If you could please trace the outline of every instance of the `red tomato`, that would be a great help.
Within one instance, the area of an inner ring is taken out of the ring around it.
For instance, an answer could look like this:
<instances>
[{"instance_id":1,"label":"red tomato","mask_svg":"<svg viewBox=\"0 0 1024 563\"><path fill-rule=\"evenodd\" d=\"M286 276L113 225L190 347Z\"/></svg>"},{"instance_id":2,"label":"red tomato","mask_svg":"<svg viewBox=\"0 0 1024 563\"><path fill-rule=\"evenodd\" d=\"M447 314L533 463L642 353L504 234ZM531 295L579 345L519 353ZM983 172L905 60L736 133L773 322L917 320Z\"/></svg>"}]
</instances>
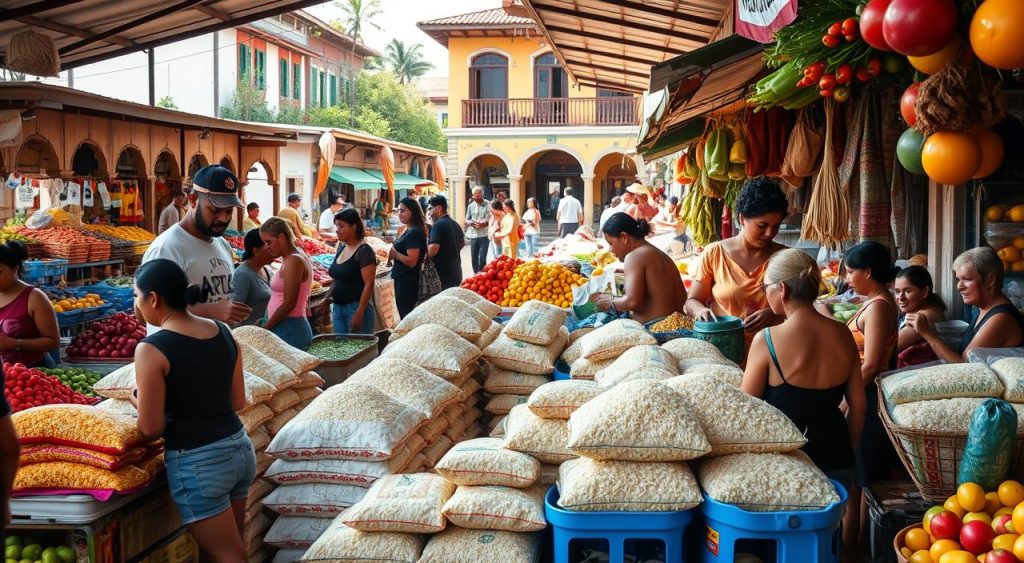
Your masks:
<instances>
[{"instance_id":1,"label":"red tomato","mask_svg":"<svg viewBox=\"0 0 1024 563\"><path fill-rule=\"evenodd\" d=\"M900 110L902 116L909 126L913 127L916 123L916 112L915 107L918 95L918 90L921 83L915 82L908 87L901 96L900 103Z\"/></svg>"},{"instance_id":2,"label":"red tomato","mask_svg":"<svg viewBox=\"0 0 1024 563\"><path fill-rule=\"evenodd\" d=\"M952 41L956 29L959 11L954 0L892 0L885 12L882 25L885 42L895 51L904 55L921 57L932 54L940 50Z\"/></svg>"}]
</instances>

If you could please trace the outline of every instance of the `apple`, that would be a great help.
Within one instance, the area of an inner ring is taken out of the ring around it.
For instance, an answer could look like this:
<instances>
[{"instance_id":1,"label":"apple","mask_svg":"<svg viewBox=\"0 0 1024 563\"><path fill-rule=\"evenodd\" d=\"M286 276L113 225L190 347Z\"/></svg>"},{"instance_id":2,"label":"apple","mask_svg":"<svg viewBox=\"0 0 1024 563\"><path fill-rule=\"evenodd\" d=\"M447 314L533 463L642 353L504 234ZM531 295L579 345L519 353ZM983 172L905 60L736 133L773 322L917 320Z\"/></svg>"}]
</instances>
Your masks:
<instances>
[{"instance_id":1,"label":"apple","mask_svg":"<svg viewBox=\"0 0 1024 563\"><path fill-rule=\"evenodd\" d=\"M960 543L964 550L968 551L976 555L989 551L995 534L990 525L984 522L975 520L967 523L963 525L960 531ZM933 520L933 530L934 528L934 518Z\"/></svg>"},{"instance_id":2,"label":"apple","mask_svg":"<svg viewBox=\"0 0 1024 563\"><path fill-rule=\"evenodd\" d=\"M1013 553L1004 549L996 549L989 552L986 556L985 563L1019 563L1017 559Z\"/></svg>"},{"instance_id":3,"label":"apple","mask_svg":"<svg viewBox=\"0 0 1024 563\"><path fill-rule=\"evenodd\" d=\"M929 523L929 526L932 536L939 540L946 539L956 541L959 539L960 531L963 525L959 517L954 513L947 510L933 516Z\"/></svg>"},{"instance_id":4,"label":"apple","mask_svg":"<svg viewBox=\"0 0 1024 563\"><path fill-rule=\"evenodd\" d=\"M995 517L992 522L993 531L998 535L1009 533L1016 533L1013 527L1012 518L1009 514L1003 514Z\"/></svg>"}]
</instances>

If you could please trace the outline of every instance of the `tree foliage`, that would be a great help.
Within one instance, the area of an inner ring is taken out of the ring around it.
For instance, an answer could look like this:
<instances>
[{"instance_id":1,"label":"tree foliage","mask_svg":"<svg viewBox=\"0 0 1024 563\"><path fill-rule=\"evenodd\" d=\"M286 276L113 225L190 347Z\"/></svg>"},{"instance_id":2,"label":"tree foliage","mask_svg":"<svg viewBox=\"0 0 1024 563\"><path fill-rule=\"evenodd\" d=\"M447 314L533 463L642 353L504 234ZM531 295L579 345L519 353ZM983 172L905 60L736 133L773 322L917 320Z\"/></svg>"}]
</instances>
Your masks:
<instances>
[{"instance_id":1,"label":"tree foliage","mask_svg":"<svg viewBox=\"0 0 1024 563\"><path fill-rule=\"evenodd\" d=\"M398 39L392 39L385 49L386 59L388 67L399 79L400 83L405 84L410 83L415 79L422 76L435 67L424 59L421 52L422 44L418 43L409 46Z\"/></svg>"},{"instance_id":2,"label":"tree foliage","mask_svg":"<svg viewBox=\"0 0 1024 563\"><path fill-rule=\"evenodd\" d=\"M175 102L172 96L168 95L160 98L156 105L159 107L170 109L179 109Z\"/></svg>"}]
</instances>

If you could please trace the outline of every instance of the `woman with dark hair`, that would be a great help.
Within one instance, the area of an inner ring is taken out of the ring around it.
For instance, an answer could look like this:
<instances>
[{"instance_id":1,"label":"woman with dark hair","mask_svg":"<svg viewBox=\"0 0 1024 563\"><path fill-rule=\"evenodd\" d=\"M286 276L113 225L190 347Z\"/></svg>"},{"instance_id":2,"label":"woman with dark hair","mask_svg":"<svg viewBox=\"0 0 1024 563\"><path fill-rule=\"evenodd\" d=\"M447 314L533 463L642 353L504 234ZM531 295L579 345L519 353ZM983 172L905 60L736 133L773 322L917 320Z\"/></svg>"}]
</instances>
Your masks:
<instances>
[{"instance_id":1,"label":"woman with dark hair","mask_svg":"<svg viewBox=\"0 0 1024 563\"><path fill-rule=\"evenodd\" d=\"M537 200L532 197L527 199L527 208L522 217L522 222L524 226L524 232L527 248L527 258L532 257L536 252L538 248L538 240L540 232L540 227L542 219Z\"/></svg>"},{"instance_id":2,"label":"woman with dark hair","mask_svg":"<svg viewBox=\"0 0 1024 563\"><path fill-rule=\"evenodd\" d=\"M402 235L395 241L388 257L393 260L392 275L394 282L395 299L400 316L404 318L412 311L418 298L420 273L426 255L428 230L426 225L422 208L416 200L406 197L399 202L399 220L406 228Z\"/></svg>"},{"instance_id":3,"label":"woman with dark hair","mask_svg":"<svg viewBox=\"0 0 1024 563\"><path fill-rule=\"evenodd\" d=\"M925 363L939 359L921 335L912 327L906 325L906 315L913 314L925 317L931 323L944 321L946 307L941 297L934 293L933 282L930 274L926 268L917 265L905 268L897 274L894 285L896 302L901 312L897 348L898 352L896 368L900 368Z\"/></svg>"},{"instance_id":4,"label":"woman with dark hair","mask_svg":"<svg viewBox=\"0 0 1024 563\"><path fill-rule=\"evenodd\" d=\"M59 329L55 311L50 301L42 291L23 281L20 277L23 262L28 256L27 250L21 242L11 241L0 245L0 359L7 363L20 363L29 367L41 366L47 363L47 354L59 348Z\"/></svg>"},{"instance_id":5,"label":"woman with dark hair","mask_svg":"<svg viewBox=\"0 0 1024 563\"><path fill-rule=\"evenodd\" d=\"M788 210L788 202L776 179L758 177L749 180L744 184L736 203L741 228L738 234L726 240L713 243L704 248L699 267L694 275L686 308L687 315L699 320L709 321L721 316L732 316L744 319L744 324L747 348L757 331L780 322L782 318L772 312L763 291L764 272L770 257L786 247L773 241Z\"/></svg>"},{"instance_id":6,"label":"woman with dark hair","mask_svg":"<svg viewBox=\"0 0 1024 563\"><path fill-rule=\"evenodd\" d=\"M268 266L274 260L269 252L269 248L264 242L257 227L247 232L244 239L244 253L242 257L242 262L235 270L232 280L232 301L249 305L252 309L250 315L239 325L255 325L261 319L265 317L268 304L271 297L271 284L272 274Z\"/></svg>"},{"instance_id":7,"label":"woman with dark hair","mask_svg":"<svg viewBox=\"0 0 1024 563\"><path fill-rule=\"evenodd\" d=\"M520 219L515 208L514 200L509 199L501 202L503 214L500 229L498 235L501 239L502 243L502 253L507 256L514 259L517 258L520 239Z\"/></svg>"},{"instance_id":8,"label":"woman with dark hair","mask_svg":"<svg viewBox=\"0 0 1024 563\"><path fill-rule=\"evenodd\" d=\"M147 440L163 437L168 484L182 521L211 560L221 562L245 562L246 554L242 539L246 500L256 469L253 447L236 412L245 406L245 393L241 353L228 327L223 323L195 316L188 311L188 306L198 302L202 292L198 285L189 286L185 274L178 265L168 259L155 259L144 264L135 272L135 305L144 321L162 329L140 342L135 351L136 387L131 400L138 410L137 429Z\"/></svg>"},{"instance_id":9,"label":"woman with dark hair","mask_svg":"<svg viewBox=\"0 0 1024 563\"><path fill-rule=\"evenodd\" d=\"M266 244L269 255L274 259L282 258L283 264L270 281L271 295L267 310L268 318L263 326L274 333L291 346L303 350L308 347L312 339L312 329L307 318L307 313L313 276L313 268L310 258L295 246L292 232L285 220L278 218L270 218L260 227L260 234Z\"/></svg>"},{"instance_id":10,"label":"woman with dark hair","mask_svg":"<svg viewBox=\"0 0 1024 563\"><path fill-rule=\"evenodd\" d=\"M376 255L372 248L364 242L365 234L363 222L357 211L351 208L340 211L334 218L339 243L337 253L329 269L329 275L333 278L332 289L333 304L332 315L333 325L332 332L339 334L371 334L374 328L375 316L372 300L376 270Z\"/></svg>"},{"instance_id":11,"label":"woman with dark hair","mask_svg":"<svg viewBox=\"0 0 1024 563\"><path fill-rule=\"evenodd\" d=\"M675 264L669 256L648 242L647 237L652 229L645 219L635 219L622 211L611 216L603 227L604 238L611 248L612 253L624 263L625 281L625 294L617 299L605 294L598 294L593 299L598 306L613 313L621 312L626 313L639 322L651 325L683 309L687 300L687 293Z\"/></svg>"}]
</instances>

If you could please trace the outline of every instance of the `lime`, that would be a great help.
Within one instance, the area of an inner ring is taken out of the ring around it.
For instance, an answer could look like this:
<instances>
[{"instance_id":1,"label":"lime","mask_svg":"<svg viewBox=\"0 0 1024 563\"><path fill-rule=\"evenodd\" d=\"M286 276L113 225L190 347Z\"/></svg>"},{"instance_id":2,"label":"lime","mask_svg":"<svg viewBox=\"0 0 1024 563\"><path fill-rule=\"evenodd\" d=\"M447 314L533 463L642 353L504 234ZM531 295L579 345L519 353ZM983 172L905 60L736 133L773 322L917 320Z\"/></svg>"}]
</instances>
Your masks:
<instances>
[{"instance_id":1,"label":"lime","mask_svg":"<svg viewBox=\"0 0 1024 563\"><path fill-rule=\"evenodd\" d=\"M71 547L65 546L60 546L56 548L56 552L60 559L64 563L74 563L76 559L75 552Z\"/></svg>"},{"instance_id":2,"label":"lime","mask_svg":"<svg viewBox=\"0 0 1024 563\"><path fill-rule=\"evenodd\" d=\"M12 559L17 560L21 558L21 554L22 548L18 545L10 545L5 548L5 558L9 560Z\"/></svg>"},{"instance_id":3,"label":"lime","mask_svg":"<svg viewBox=\"0 0 1024 563\"><path fill-rule=\"evenodd\" d=\"M24 545L20 537L16 535L10 535L5 537L4 544L5 547L11 546L13 545L20 546Z\"/></svg>"},{"instance_id":4,"label":"lime","mask_svg":"<svg viewBox=\"0 0 1024 563\"><path fill-rule=\"evenodd\" d=\"M42 546L38 544L34 544L26 546L22 549L21 556L24 559L29 559L33 561L40 559L41 554L43 550Z\"/></svg>"}]
</instances>

